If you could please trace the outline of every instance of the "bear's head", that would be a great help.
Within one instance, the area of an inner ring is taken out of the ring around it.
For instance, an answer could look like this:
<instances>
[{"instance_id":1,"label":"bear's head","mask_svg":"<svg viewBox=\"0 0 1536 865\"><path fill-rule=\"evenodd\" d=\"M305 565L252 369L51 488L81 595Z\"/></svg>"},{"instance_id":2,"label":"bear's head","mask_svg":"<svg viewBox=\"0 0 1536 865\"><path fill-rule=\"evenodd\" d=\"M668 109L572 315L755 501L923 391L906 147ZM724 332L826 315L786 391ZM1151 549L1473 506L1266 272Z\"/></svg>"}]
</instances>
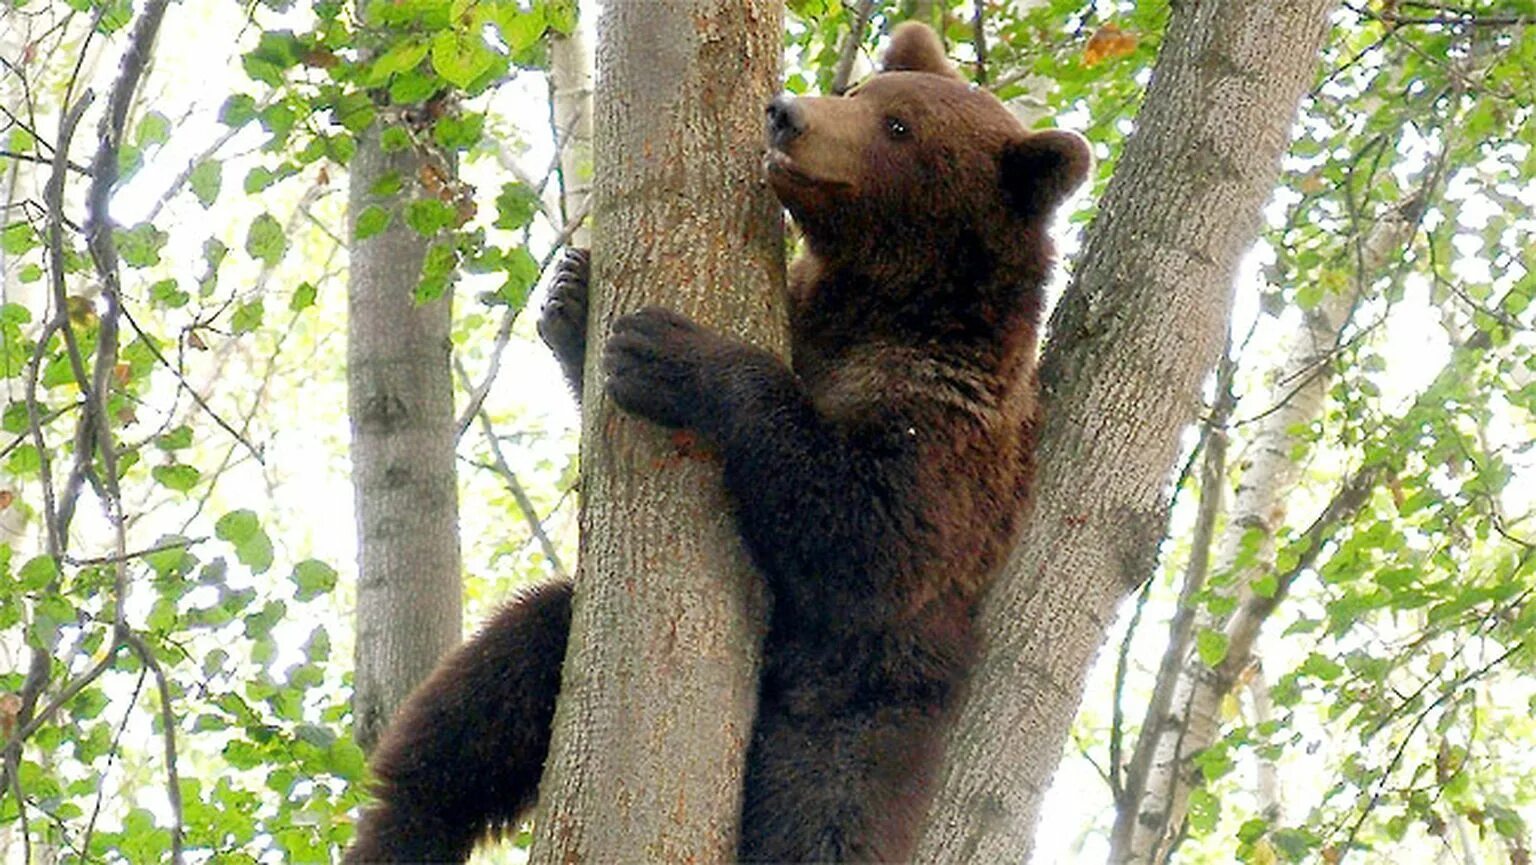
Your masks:
<instances>
[{"instance_id":1,"label":"bear's head","mask_svg":"<svg viewBox=\"0 0 1536 865\"><path fill-rule=\"evenodd\" d=\"M1093 162L1086 141L1076 133L1058 130L1028 132L992 93L964 82L951 66L935 33L925 25L909 22L895 29L879 72L841 97L778 97L768 106L766 173L773 190L800 226L812 252L822 255L856 247L865 256L872 246L954 242L958 232L1004 244L1022 232L1037 233L1059 203L1084 181Z\"/></svg>"}]
</instances>

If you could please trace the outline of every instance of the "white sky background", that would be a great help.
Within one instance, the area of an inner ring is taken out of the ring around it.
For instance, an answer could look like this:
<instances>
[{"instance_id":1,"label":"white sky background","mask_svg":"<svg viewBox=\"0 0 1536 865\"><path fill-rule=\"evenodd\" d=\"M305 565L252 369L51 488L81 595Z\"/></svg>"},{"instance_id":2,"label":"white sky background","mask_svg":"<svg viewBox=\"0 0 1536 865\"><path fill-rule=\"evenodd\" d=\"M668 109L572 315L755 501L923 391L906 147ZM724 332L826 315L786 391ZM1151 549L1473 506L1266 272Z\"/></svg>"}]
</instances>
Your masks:
<instances>
[{"instance_id":1,"label":"white sky background","mask_svg":"<svg viewBox=\"0 0 1536 865\"><path fill-rule=\"evenodd\" d=\"M285 366L312 364L315 374L300 390L280 381L274 385L268 417L252 434L266 450L266 469L248 461L223 479L207 514L244 506L260 513L279 551L279 562L264 579L280 578L288 563L315 556L337 567L347 594L355 577L355 534L346 458L344 277L322 285L319 305L301 325L317 339L313 357L284 357ZM231 92L258 92L261 86L247 80L229 43L238 32L244 50L253 45L258 30L244 25L241 3L186 1L170 6L143 101L174 120L172 138L114 198L113 214L126 226L140 220L174 175L225 130L217 121L218 107ZM522 339L509 345L489 406L550 437L541 446L505 450L518 473L549 471L540 461L558 460L576 425L576 414L556 366L536 339ZM1069 753L1046 801L1036 855L1038 865L1102 861L1108 843L1090 830L1111 808L1107 787L1087 762ZM1382 353L1393 373L1384 383L1383 405L1401 404L1439 370L1449 346L1425 285L1419 282L1393 311ZM481 612L509 586L486 552L497 537L524 532L517 515L478 496L496 488L478 469L462 464L461 524L467 569L474 577L470 590L486 595L470 607ZM491 112L517 124L513 146L527 175L541 177L554 154L547 123L547 91L541 75L525 72L490 96ZM222 287L256 275L240 253L246 224L259 208L238 203L243 174L260 156L228 160L213 230L233 250L220 278ZM164 255L184 275L206 236L194 226L210 217L185 193L159 217L172 236ZM287 259L269 283L268 324L283 319L290 286L315 274L311 254L319 242L300 228ZM1261 245L1245 260L1237 295L1238 333L1258 315L1259 273L1271 255ZM1117 630L1089 680L1084 711L1106 717ZM1147 612L1137 657L1156 658L1170 604L1154 601ZM316 207L316 215L340 232L346 178L334 170L327 198ZM1295 311L1261 323L1253 346L1262 358L1295 323ZM306 181L300 179L255 197L283 221ZM123 39L119 34L95 60L89 76L102 91L112 79ZM1270 638L1261 649L1272 670L1284 670L1309 648ZM484 192L506 180L491 158L468 163L464 175ZM110 537L93 504L83 502L76 534L84 542ZM477 307L476 294L496 288L494 278L466 276L457 284L458 309ZM253 124L220 152L225 157L254 150L266 137ZM270 346L251 345L230 347L230 364L260 366ZM1511 484L1510 513L1522 513L1530 506L1536 483ZM281 642L293 654L315 623L295 617ZM350 626L334 627L333 664L351 656ZM30 303L41 282L22 287L6 274L6 300ZM215 404L230 415L247 406L247 394L225 394L215 385ZM1458 244L1467 277L1488 266L1474 245ZM210 357L194 357L192 383L204 385L218 375ZM1248 381L1253 393L1237 411L1239 417L1262 408L1263 389ZM518 326L527 337L541 298L535 295ZM468 364L477 376L484 363L484 345L470 346ZM149 516L174 528L184 514L173 508ZM1315 800L1316 791L1298 789L1287 794L1292 802ZM1292 770L1286 780L1312 777L1322 786L1324 773ZM1076 232L1062 238L1064 258L1077 251ZM471 429L461 452L477 450L478 429ZM137 541L149 541L159 532L146 526L135 529ZM1267 211L1272 224L1280 220L1285 202L1277 201ZM1126 701L1133 717L1146 695L1131 693ZM45 136L57 126L56 116L38 118ZM1521 200L1536 209L1536 190L1526 185ZM1507 441L1519 441L1526 432L1506 423ZM548 231L535 235L536 255L551 241ZM1470 207L1463 218L1477 221L1490 215ZM1520 473L1536 480L1529 452ZM1297 512L1312 513L1321 502L1300 502ZM1073 128L1083 119L1067 114L1060 123ZM0 24L0 46L13 44ZM350 617L350 600L335 612ZM1320 725L1308 733L1327 740ZM1188 524L1187 507L1175 520Z\"/></svg>"}]
</instances>

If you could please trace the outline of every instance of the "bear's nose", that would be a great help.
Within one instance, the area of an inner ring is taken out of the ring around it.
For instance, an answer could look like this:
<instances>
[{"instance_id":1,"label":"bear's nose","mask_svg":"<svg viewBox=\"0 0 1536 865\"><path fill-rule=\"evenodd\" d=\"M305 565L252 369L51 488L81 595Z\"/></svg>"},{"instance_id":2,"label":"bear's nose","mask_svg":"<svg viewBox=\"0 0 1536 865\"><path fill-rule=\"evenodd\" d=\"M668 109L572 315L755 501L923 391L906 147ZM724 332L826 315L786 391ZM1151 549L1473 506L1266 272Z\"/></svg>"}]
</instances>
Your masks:
<instances>
[{"instance_id":1,"label":"bear's nose","mask_svg":"<svg viewBox=\"0 0 1536 865\"><path fill-rule=\"evenodd\" d=\"M777 148L782 148L803 133L806 128L805 114L802 107L793 95L781 94L773 99L766 108L767 124L767 134L771 145Z\"/></svg>"}]
</instances>

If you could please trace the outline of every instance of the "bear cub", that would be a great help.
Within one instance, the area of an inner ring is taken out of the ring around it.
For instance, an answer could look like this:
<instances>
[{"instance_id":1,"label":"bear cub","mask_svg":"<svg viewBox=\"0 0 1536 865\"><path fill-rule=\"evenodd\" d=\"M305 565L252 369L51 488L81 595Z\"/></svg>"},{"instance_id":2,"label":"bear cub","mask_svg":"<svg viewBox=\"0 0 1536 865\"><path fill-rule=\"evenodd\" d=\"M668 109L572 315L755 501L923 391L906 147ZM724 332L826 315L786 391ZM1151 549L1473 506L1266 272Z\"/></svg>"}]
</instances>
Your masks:
<instances>
[{"instance_id":1,"label":"bear cub","mask_svg":"<svg viewBox=\"0 0 1536 865\"><path fill-rule=\"evenodd\" d=\"M1046 229L1056 207L1084 180L1092 163L1085 141L1072 132L1027 132L996 98L960 79L926 26L897 27L878 73L841 97L777 97L767 108L766 179L799 228L805 246L789 279L793 367L663 309L649 308L617 320L603 350L607 390L619 407L663 426L693 430L717 449L741 534L772 595L757 714L747 760L739 856L757 862L903 861L910 858L934 785L944 729L976 651L976 605L1002 565L1027 507L1037 415L1036 355L1043 291L1054 257ZM378 801L363 815L348 862L463 861L480 838L512 827L535 801L569 628L571 585L552 581L522 594L441 664L400 709L372 757ZM587 258L578 252L565 260L539 327L579 393L586 329Z\"/></svg>"}]
</instances>

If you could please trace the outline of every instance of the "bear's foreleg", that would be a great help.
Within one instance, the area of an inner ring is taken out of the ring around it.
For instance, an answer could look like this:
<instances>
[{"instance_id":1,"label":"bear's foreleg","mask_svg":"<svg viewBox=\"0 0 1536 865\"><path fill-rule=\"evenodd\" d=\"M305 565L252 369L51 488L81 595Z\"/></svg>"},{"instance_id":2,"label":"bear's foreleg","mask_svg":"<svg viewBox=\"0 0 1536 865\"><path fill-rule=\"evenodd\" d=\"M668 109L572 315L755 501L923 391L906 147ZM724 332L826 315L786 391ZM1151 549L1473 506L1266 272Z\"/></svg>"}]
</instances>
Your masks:
<instances>
[{"instance_id":1,"label":"bear's foreleg","mask_svg":"<svg viewBox=\"0 0 1536 865\"><path fill-rule=\"evenodd\" d=\"M915 499L917 445L909 425L896 416L870 423L857 436L846 433L820 415L793 372L771 354L716 334L673 312L652 307L619 319L605 348L608 392L621 407L664 426L692 428L722 450L725 483L735 502L740 531L781 598L786 594L807 612L847 611L884 590L878 581L901 567L900 552L920 548L923 528Z\"/></svg>"}]
</instances>

